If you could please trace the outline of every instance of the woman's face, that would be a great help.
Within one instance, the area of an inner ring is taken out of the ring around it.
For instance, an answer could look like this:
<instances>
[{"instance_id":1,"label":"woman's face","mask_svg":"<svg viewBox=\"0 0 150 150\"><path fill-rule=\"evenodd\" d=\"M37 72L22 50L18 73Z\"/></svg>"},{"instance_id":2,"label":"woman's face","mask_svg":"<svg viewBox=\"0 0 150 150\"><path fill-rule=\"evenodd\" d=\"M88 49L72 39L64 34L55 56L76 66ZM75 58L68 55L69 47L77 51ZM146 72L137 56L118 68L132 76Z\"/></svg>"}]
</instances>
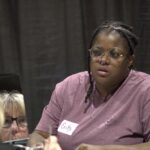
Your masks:
<instances>
[{"instance_id":1,"label":"woman's face","mask_svg":"<svg viewBox=\"0 0 150 150\"><path fill-rule=\"evenodd\" d=\"M102 87L106 88L115 86L114 87L118 86L119 83L125 79L128 74L129 70L129 67L132 65L133 61L133 56L129 55L128 50L129 49L128 46L127 41L116 32L114 31L113 33L113 31L109 33L103 32L98 34L95 40L91 49L100 51L98 52L96 51L95 55L91 56L91 60L90 64L92 76L96 82L96 85ZM94 56L99 55L96 57Z\"/></svg>"},{"instance_id":2,"label":"woman's face","mask_svg":"<svg viewBox=\"0 0 150 150\"><path fill-rule=\"evenodd\" d=\"M18 139L24 138L28 137L28 130L25 114L20 110L22 109L18 110L16 106L15 108L11 106L13 104L10 104L7 108L7 110L5 112L5 122L3 127L1 131L1 140L4 141Z\"/></svg>"}]
</instances>

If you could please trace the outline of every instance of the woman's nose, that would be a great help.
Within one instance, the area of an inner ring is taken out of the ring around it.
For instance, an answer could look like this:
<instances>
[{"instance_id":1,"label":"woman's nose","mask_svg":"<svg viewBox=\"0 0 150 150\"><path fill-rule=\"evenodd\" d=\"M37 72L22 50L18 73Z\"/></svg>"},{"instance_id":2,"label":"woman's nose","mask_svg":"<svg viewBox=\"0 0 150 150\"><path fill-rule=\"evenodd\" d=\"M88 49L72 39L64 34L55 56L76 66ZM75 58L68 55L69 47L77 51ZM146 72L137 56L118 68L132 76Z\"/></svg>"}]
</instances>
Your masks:
<instances>
[{"instance_id":1,"label":"woman's nose","mask_svg":"<svg viewBox=\"0 0 150 150\"><path fill-rule=\"evenodd\" d=\"M12 131L18 131L18 126L16 121L14 120L12 123L11 127Z\"/></svg>"},{"instance_id":2,"label":"woman's nose","mask_svg":"<svg viewBox=\"0 0 150 150\"><path fill-rule=\"evenodd\" d=\"M99 63L102 65L108 65L110 60L110 58L108 54L109 53L102 53L104 54L100 56L99 59Z\"/></svg>"}]
</instances>

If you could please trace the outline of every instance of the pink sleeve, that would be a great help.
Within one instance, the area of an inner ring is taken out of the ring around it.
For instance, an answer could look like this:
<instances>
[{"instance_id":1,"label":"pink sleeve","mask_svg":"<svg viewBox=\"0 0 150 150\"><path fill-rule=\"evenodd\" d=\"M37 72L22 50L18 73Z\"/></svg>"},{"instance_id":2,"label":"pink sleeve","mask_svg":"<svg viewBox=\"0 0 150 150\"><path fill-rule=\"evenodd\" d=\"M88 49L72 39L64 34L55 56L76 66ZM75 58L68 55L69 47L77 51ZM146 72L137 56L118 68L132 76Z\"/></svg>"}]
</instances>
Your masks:
<instances>
[{"instance_id":1,"label":"pink sleeve","mask_svg":"<svg viewBox=\"0 0 150 150\"><path fill-rule=\"evenodd\" d=\"M143 125L144 138L146 141L144 142L146 142L150 141L150 89L147 93L147 94L146 98L145 96L146 100L143 107L142 121Z\"/></svg>"},{"instance_id":2,"label":"pink sleeve","mask_svg":"<svg viewBox=\"0 0 150 150\"><path fill-rule=\"evenodd\" d=\"M53 135L57 135L57 130L59 123L59 121L62 109L63 103L63 96L60 96L62 92L61 93L61 89L56 87L56 88L53 92L49 103L43 110L43 112L40 120L37 126L36 125L36 130L38 130L48 132L52 132Z\"/></svg>"}]
</instances>

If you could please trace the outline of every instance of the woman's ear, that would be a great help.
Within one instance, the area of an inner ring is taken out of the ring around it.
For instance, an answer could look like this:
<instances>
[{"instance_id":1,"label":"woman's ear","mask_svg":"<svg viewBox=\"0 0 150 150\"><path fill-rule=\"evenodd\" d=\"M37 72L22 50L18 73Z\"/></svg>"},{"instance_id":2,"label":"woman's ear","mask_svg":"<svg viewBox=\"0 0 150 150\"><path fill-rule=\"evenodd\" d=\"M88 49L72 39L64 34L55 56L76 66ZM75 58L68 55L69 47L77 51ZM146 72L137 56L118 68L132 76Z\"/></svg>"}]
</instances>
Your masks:
<instances>
[{"instance_id":1,"label":"woman's ear","mask_svg":"<svg viewBox=\"0 0 150 150\"><path fill-rule=\"evenodd\" d=\"M133 68L135 60L135 55L134 54L130 56L129 55L129 59L128 68L131 69Z\"/></svg>"}]
</instances>

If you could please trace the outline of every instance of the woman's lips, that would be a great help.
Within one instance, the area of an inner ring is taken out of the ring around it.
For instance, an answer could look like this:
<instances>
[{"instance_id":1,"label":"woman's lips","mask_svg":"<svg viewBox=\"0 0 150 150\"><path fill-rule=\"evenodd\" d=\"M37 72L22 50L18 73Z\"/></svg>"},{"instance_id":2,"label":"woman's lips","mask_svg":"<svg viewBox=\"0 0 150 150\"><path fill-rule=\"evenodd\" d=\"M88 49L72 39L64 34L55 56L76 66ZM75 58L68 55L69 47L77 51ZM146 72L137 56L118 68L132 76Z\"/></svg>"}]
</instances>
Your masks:
<instances>
[{"instance_id":1,"label":"woman's lips","mask_svg":"<svg viewBox=\"0 0 150 150\"><path fill-rule=\"evenodd\" d=\"M109 74L108 70L104 69L101 69L97 70L97 72L98 76L105 77L109 75Z\"/></svg>"}]
</instances>

